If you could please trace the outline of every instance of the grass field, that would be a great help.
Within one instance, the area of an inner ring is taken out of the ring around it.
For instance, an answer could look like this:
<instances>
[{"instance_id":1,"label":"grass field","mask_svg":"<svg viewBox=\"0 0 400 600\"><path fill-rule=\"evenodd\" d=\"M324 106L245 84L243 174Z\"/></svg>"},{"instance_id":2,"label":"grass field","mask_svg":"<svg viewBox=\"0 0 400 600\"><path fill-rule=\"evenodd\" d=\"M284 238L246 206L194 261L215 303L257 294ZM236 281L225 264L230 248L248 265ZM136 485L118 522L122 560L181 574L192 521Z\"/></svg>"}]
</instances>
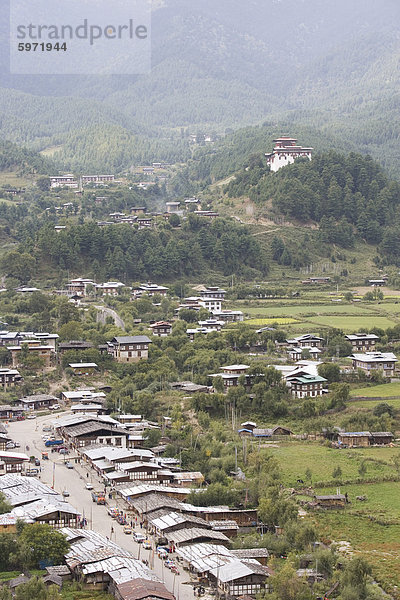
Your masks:
<instances>
[{"instance_id":1,"label":"grass field","mask_svg":"<svg viewBox=\"0 0 400 600\"><path fill-rule=\"evenodd\" d=\"M342 471L341 480L355 480L360 477L358 470L362 462L367 459L367 470L365 477L379 477L396 475L395 465L373 462L379 459L389 463L394 454L380 454L371 453L369 448L353 450L340 450L328 447L321 444L312 442L306 443L289 442L281 445L277 448L271 448L271 452L278 461L284 474L284 484L290 487L296 486L297 479L302 479L307 482L305 473L308 467L312 471L312 483L320 481L332 481L332 471L339 465ZM400 453L400 449L393 449Z\"/></svg>"},{"instance_id":2,"label":"grass field","mask_svg":"<svg viewBox=\"0 0 400 600\"><path fill-rule=\"evenodd\" d=\"M316 330L320 328L331 327L341 329L348 333L362 329L368 329L375 327L386 329L400 323L400 303L363 304L331 303L309 304L287 303L279 305L278 301L264 302L256 301L257 306L253 300L246 303L238 303L234 306L250 317L246 322L257 325L261 324L260 319L264 319L263 323L268 324L274 322L290 325L292 331ZM295 321L279 321L287 318Z\"/></svg>"},{"instance_id":3,"label":"grass field","mask_svg":"<svg viewBox=\"0 0 400 600\"><path fill-rule=\"evenodd\" d=\"M386 317L372 315L368 316L320 316L314 317L309 320L310 323L317 325L341 329L346 332L356 331L361 328L369 328L376 327L386 329L395 325L396 325L396 321Z\"/></svg>"},{"instance_id":4,"label":"grass field","mask_svg":"<svg viewBox=\"0 0 400 600\"><path fill-rule=\"evenodd\" d=\"M354 480L352 484L340 486L340 493L347 493L350 503L344 510L310 512L310 517L317 525L325 542L346 540L350 543L354 552L363 554L373 567L374 574L379 582L389 591L393 592L395 584L400 586L400 541L399 482L366 483L358 484L355 479L360 477L358 470L360 465L364 460L367 468L364 478L391 476L396 477L398 473L392 460L400 455L400 448L393 447L340 450L330 448L315 442L288 442L270 450L278 461L284 474L284 481L287 486L295 487L298 477L308 484L305 474L307 467L312 471L312 483L331 480L333 469L340 465L342 472L341 480ZM322 488L314 488L317 494L336 494L338 485ZM366 496L367 500L363 502L356 500L356 496Z\"/></svg>"},{"instance_id":5,"label":"grass field","mask_svg":"<svg viewBox=\"0 0 400 600\"><path fill-rule=\"evenodd\" d=\"M383 384L381 385L364 387L351 390L351 397L366 397L377 398L382 397L382 398L394 396L400 396L400 382L393 383Z\"/></svg>"},{"instance_id":6,"label":"grass field","mask_svg":"<svg viewBox=\"0 0 400 600\"><path fill-rule=\"evenodd\" d=\"M362 553L372 566L375 577L389 591L398 597L395 587L400 585L400 530L399 507L399 482L394 482L375 484L365 484L341 487L341 493L347 493L351 503L344 511L320 512L316 515L315 519L327 540L349 541L355 551ZM336 488L326 488L320 492L326 494L336 493ZM363 503L356 500L356 496L366 496L367 500Z\"/></svg>"}]
</instances>

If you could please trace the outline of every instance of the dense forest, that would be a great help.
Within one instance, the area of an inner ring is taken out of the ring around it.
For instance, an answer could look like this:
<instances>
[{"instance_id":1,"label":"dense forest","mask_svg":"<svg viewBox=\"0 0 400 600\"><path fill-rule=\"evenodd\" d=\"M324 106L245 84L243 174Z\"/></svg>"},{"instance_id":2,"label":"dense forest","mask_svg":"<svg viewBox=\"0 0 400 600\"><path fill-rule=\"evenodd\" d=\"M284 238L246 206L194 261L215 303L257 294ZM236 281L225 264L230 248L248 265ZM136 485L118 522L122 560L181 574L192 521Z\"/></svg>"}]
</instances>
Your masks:
<instances>
[{"instance_id":1,"label":"dense forest","mask_svg":"<svg viewBox=\"0 0 400 600\"><path fill-rule=\"evenodd\" d=\"M211 223L191 214L182 227L174 229L168 224L155 230L138 230L126 225L113 225L101 228L94 222L73 226L59 233L55 232L53 224L44 225L33 234L25 229L25 240L20 246L19 251L6 254L2 264L7 275L14 277L23 257L32 274L45 265L71 270L75 273L90 275L98 279L120 279L124 281L162 278L169 279L187 275L200 275L211 271L229 275L234 274L248 278L268 273L268 267L265 252L247 228L228 220L218 219ZM25 278L27 267L21 270L21 276Z\"/></svg>"},{"instance_id":2,"label":"dense forest","mask_svg":"<svg viewBox=\"0 0 400 600\"><path fill-rule=\"evenodd\" d=\"M52 167L50 162L35 152L22 148L11 142L3 140L0 140L0 171L11 170L17 169L21 174L34 173L49 174Z\"/></svg>"}]
</instances>

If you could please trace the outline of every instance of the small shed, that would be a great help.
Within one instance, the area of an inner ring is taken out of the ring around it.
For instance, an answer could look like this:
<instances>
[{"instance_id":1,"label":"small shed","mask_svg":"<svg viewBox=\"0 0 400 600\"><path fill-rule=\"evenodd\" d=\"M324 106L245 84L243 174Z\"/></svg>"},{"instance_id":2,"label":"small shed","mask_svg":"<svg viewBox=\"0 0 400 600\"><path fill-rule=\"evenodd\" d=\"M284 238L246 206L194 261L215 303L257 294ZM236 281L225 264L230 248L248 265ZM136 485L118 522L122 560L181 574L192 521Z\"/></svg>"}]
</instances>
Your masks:
<instances>
[{"instance_id":1,"label":"small shed","mask_svg":"<svg viewBox=\"0 0 400 600\"><path fill-rule=\"evenodd\" d=\"M321 508L329 509L344 508L347 502L346 496L342 494L335 494L333 495L327 495L315 496L315 500L318 506Z\"/></svg>"}]
</instances>

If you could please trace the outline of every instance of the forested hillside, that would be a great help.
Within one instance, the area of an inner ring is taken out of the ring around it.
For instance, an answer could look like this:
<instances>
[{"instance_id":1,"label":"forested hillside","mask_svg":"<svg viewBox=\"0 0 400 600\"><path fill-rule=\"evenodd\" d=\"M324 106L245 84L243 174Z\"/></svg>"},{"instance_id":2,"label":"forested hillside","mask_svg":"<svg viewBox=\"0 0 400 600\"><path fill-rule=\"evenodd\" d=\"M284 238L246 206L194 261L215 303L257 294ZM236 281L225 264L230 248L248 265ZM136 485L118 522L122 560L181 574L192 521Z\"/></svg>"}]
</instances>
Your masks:
<instances>
[{"instance_id":1,"label":"forested hillside","mask_svg":"<svg viewBox=\"0 0 400 600\"><path fill-rule=\"evenodd\" d=\"M109 226L101 229L94 221L71 227L59 233L55 232L53 224L44 225L33 235L25 229L24 239L19 249L21 253L29 254L36 260L36 269L46 265L96 277L128 280L158 279L156 278L171 279L183 276L193 276L213 272L228 275L234 274L249 278L267 273L268 269L265 252L247 228L227 220L218 219L211 224L194 215L190 215L188 220L181 229L173 229L168 225L153 231L132 229L129 225ZM3 266L12 276L13 268L7 258Z\"/></svg>"},{"instance_id":2,"label":"forested hillside","mask_svg":"<svg viewBox=\"0 0 400 600\"><path fill-rule=\"evenodd\" d=\"M389 179L380 166L372 158L353 153L345 155L332 151L316 155L311 162L303 158L273 174L262 158L253 156L248 167L240 172L226 187L226 193L231 197L247 196L261 207L271 201L273 211L303 222L312 221L318 222L324 235L324 241L337 243L343 246L352 246L356 232L369 243L376 244L382 240L385 227L397 222L400 217L399 209L400 201L400 184Z\"/></svg>"},{"instance_id":3,"label":"forested hillside","mask_svg":"<svg viewBox=\"0 0 400 600\"><path fill-rule=\"evenodd\" d=\"M47 160L35 152L20 147L15 144L8 141L0 140L0 171L15 169L18 169L21 174L32 172L47 174L51 171L52 166L50 161Z\"/></svg>"}]
</instances>

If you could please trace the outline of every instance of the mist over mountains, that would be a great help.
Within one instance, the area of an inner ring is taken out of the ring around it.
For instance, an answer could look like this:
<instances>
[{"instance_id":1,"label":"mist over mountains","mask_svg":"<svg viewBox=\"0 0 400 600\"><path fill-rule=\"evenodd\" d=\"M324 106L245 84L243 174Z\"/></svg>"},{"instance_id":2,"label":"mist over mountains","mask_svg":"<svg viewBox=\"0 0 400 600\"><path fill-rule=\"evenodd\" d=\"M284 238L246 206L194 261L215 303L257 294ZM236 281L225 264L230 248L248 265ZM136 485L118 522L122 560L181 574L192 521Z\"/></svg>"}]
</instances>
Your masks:
<instances>
[{"instance_id":1,"label":"mist over mountains","mask_svg":"<svg viewBox=\"0 0 400 600\"><path fill-rule=\"evenodd\" d=\"M321 0L249 0L246 4L237 0L164 0L154 8L152 28L152 72L147 76L18 76L7 74L7 22L3 17L0 104L0 136L39 150L61 144L63 161L74 159L85 164L87 152L79 141L81 129L94 128L102 139L115 128L120 139L122 129L132 149L132 162L136 160L134 148L146 139L176 144L178 128L206 130L223 134L227 128L236 128L269 120L274 122L279 133L279 122L303 124L350 139L364 151L380 158L385 145L384 162L388 168L396 169L398 138L400 134L399 116L400 4L394 0L342 0L332 3ZM97 144L91 129L91 143Z\"/></svg>"}]
</instances>

